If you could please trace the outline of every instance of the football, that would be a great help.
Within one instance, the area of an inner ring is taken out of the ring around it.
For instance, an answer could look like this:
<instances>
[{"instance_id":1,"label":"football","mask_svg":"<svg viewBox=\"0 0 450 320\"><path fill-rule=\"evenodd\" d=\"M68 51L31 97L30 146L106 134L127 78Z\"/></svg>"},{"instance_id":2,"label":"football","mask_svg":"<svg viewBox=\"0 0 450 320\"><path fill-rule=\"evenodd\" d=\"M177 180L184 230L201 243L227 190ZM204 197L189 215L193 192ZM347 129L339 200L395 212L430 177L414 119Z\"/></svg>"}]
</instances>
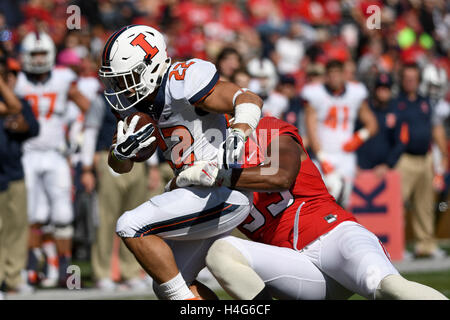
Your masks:
<instances>
[{"instance_id":1,"label":"football","mask_svg":"<svg viewBox=\"0 0 450 320\"><path fill-rule=\"evenodd\" d=\"M158 128L156 122L152 117L145 113L141 112L136 112L124 118L124 130L126 130L131 121L133 117L137 115L140 117L138 122L136 125L135 132L141 128L151 122L155 128L155 132L151 135L154 136L158 139L148 147L139 151L136 156L130 159L135 162L143 162L149 159L153 154L156 150L159 138Z\"/></svg>"}]
</instances>

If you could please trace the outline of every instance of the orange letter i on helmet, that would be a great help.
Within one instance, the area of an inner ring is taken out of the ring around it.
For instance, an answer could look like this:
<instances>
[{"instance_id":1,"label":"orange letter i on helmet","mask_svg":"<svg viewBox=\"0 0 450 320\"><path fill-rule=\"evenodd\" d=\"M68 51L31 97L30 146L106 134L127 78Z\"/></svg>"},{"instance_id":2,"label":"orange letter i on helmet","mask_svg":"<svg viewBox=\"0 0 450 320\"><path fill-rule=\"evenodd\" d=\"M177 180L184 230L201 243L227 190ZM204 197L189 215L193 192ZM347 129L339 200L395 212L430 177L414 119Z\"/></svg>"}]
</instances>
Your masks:
<instances>
[{"instance_id":1,"label":"orange letter i on helmet","mask_svg":"<svg viewBox=\"0 0 450 320\"><path fill-rule=\"evenodd\" d=\"M130 44L134 46L138 46L142 48L146 54L145 59L148 60L152 59L159 51L157 47L152 46L146 41L145 36L143 33L141 33L133 39Z\"/></svg>"}]
</instances>

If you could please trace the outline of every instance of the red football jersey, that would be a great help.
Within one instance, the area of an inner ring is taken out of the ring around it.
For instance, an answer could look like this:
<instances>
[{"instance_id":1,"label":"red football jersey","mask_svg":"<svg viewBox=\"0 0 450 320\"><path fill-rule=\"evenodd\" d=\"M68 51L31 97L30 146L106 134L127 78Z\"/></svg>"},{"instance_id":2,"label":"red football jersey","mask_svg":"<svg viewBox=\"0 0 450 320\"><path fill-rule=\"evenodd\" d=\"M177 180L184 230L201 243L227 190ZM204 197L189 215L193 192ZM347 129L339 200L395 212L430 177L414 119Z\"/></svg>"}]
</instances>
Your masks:
<instances>
[{"instance_id":1,"label":"red football jersey","mask_svg":"<svg viewBox=\"0 0 450 320\"><path fill-rule=\"evenodd\" d=\"M252 240L268 244L285 247L295 248L299 250L323 234L329 231L341 222L348 220L356 221L352 214L346 211L336 203L335 199L329 194L317 168L308 156L301 164L301 168L295 181L289 190L278 192L255 192L253 202L254 206L246 220L239 226L239 230ZM266 154L267 146L279 136L284 135L291 136L302 148L307 154L298 131L296 127L274 117L264 117L260 121L253 138L248 140L246 148L245 160L256 161L264 161L263 155ZM255 138L259 147L255 149ZM251 166L248 162L245 166Z\"/></svg>"}]
</instances>

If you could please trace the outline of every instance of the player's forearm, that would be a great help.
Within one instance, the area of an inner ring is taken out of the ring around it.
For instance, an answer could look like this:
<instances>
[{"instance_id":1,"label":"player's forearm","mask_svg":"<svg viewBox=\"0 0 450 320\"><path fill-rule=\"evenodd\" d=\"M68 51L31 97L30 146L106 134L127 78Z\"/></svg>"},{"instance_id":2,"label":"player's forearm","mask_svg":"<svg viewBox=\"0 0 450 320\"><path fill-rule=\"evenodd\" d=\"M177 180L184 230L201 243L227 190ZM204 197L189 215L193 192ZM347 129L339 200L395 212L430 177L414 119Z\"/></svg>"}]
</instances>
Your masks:
<instances>
[{"instance_id":1,"label":"player's forearm","mask_svg":"<svg viewBox=\"0 0 450 320\"><path fill-rule=\"evenodd\" d=\"M440 151L442 155L443 156L447 157L448 156L447 147L447 141L444 127L441 125L437 125L433 127L433 138Z\"/></svg>"},{"instance_id":2,"label":"player's forearm","mask_svg":"<svg viewBox=\"0 0 450 320\"><path fill-rule=\"evenodd\" d=\"M108 158L108 165L117 173L122 174L127 173L131 171L134 163L130 160L129 159L123 160L121 160L117 159L110 151Z\"/></svg>"},{"instance_id":3,"label":"player's forearm","mask_svg":"<svg viewBox=\"0 0 450 320\"><path fill-rule=\"evenodd\" d=\"M84 113L88 111L90 107L90 102L87 98L80 94L74 101L82 112Z\"/></svg>"},{"instance_id":4,"label":"player's forearm","mask_svg":"<svg viewBox=\"0 0 450 320\"><path fill-rule=\"evenodd\" d=\"M93 167L94 158L97 139L98 133L98 128L88 127L84 129L84 143L82 144L81 151L81 160L83 167L84 168Z\"/></svg>"},{"instance_id":5,"label":"player's forearm","mask_svg":"<svg viewBox=\"0 0 450 320\"><path fill-rule=\"evenodd\" d=\"M69 93L69 99L73 101L83 113L87 112L89 110L91 103L91 101L87 98L77 89L71 89L71 91Z\"/></svg>"},{"instance_id":6,"label":"player's forearm","mask_svg":"<svg viewBox=\"0 0 450 320\"><path fill-rule=\"evenodd\" d=\"M305 108L305 119L306 131L308 138L310 142L310 146L313 152L317 155L319 152L321 148L319 140L317 136L317 117L315 112L313 108L312 107L307 105Z\"/></svg>"},{"instance_id":7,"label":"player's forearm","mask_svg":"<svg viewBox=\"0 0 450 320\"><path fill-rule=\"evenodd\" d=\"M373 137L378 131L378 123L376 117L370 108L366 101L365 101L360 109L359 117L364 127L360 130L367 130L368 137Z\"/></svg>"},{"instance_id":8,"label":"player's forearm","mask_svg":"<svg viewBox=\"0 0 450 320\"><path fill-rule=\"evenodd\" d=\"M280 168L276 174L272 175L268 175L264 174L264 168L269 166L264 166L260 167L254 167L242 169L233 169L231 179L231 188L236 189L269 192L277 192L289 189L295 180L292 176L289 171Z\"/></svg>"},{"instance_id":9,"label":"player's forearm","mask_svg":"<svg viewBox=\"0 0 450 320\"><path fill-rule=\"evenodd\" d=\"M439 150L441 154L441 163L439 168L437 168L436 172L440 174L442 174L447 170L448 162L448 158L447 141L446 137L445 128L441 125L437 125L433 127L433 139L438 147Z\"/></svg>"}]
</instances>

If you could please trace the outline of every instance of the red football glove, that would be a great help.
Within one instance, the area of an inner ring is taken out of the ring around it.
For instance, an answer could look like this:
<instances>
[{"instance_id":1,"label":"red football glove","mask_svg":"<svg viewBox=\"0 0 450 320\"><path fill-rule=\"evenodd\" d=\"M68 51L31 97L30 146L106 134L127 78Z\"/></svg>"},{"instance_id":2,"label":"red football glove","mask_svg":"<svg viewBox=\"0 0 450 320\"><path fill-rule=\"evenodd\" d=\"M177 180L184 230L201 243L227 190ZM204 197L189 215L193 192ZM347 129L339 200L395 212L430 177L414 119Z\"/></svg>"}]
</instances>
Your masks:
<instances>
[{"instance_id":1,"label":"red football glove","mask_svg":"<svg viewBox=\"0 0 450 320\"><path fill-rule=\"evenodd\" d=\"M344 144L342 148L346 152L353 152L357 150L369 137L370 135L367 129L363 128L356 132L351 139Z\"/></svg>"},{"instance_id":2,"label":"red football glove","mask_svg":"<svg viewBox=\"0 0 450 320\"><path fill-rule=\"evenodd\" d=\"M439 192L443 191L445 187L445 183L444 176L439 174L436 174L433 179L433 181L432 183L435 190Z\"/></svg>"},{"instance_id":3,"label":"red football glove","mask_svg":"<svg viewBox=\"0 0 450 320\"><path fill-rule=\"evenodd\" d=\"M334 171L334 167L333 166L330 162L326 161L323 161L319 164L321 164L322 171L324 174L328 174Z\"/></svg>"},{"instance_id":4,"label":"red football glove","mask_svg":"<svg viewBox=\"0 0 450 320\"><path fill-rule=\"evenodd\" d=\"M326 155L321 151L320 150L317 154L317 158L319 161L323 174L328 174L334 171L334 167L327 159Z\"/></svg>"}]
</instances>

